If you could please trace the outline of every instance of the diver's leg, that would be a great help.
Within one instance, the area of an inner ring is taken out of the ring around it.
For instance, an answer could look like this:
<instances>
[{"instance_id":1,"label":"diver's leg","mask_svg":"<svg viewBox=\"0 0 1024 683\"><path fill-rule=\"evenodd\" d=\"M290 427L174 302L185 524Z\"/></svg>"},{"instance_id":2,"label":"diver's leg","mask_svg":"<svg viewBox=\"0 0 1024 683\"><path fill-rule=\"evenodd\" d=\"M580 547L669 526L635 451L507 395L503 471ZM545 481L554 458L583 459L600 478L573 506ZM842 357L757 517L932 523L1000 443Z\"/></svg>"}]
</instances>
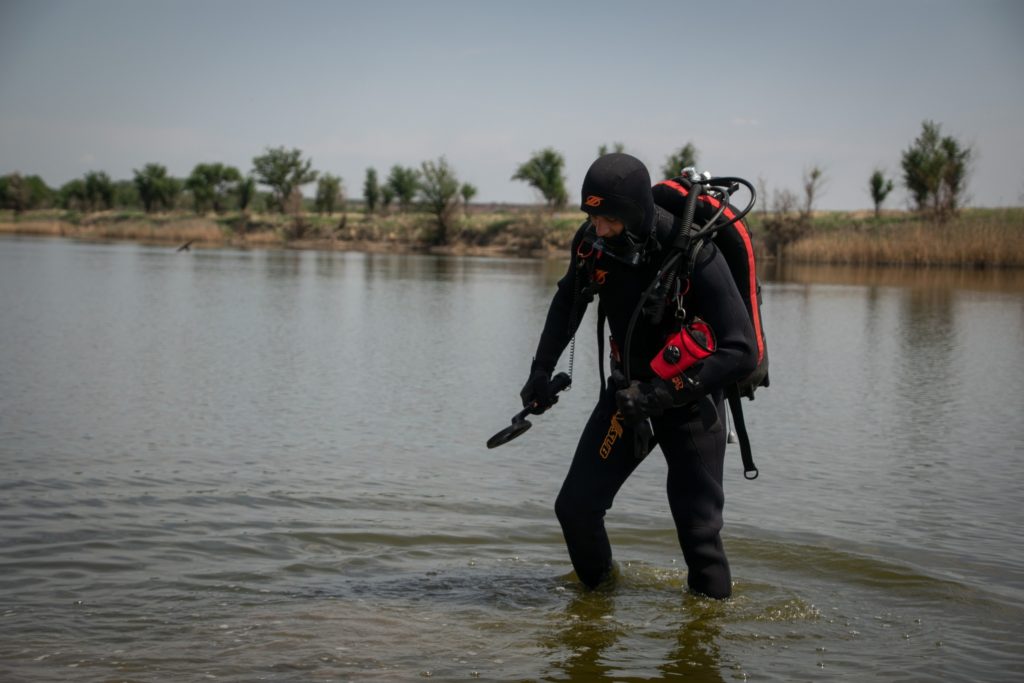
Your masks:
<instances>
[{"instance_id":1,"label":"diver's leg","mask_svg":"<svg viewBox=\"0 0 1024 683\"><path fill-rule=\"evenodd\" d=\"M572 564L580 580L591 589L612 575L612 554L603 519L619 488L641 461L635 457L633 431L625 425L617 411L612 392L606 392L595 408L581 436L571 465L555 504L555 511L562 528Z\"/></svg>"},{"instance_id":2,"label":"diver's leg","mask_svg":"<svg viewBox=\"0 0 1024 683\"><path fill-rule=\"evenodd\" d=\"M688 569L688 585L692 591L715 598L725 598L731 596L731 575L720 534L723 523L724 490L722 484L726 437L725 431L709 432L704 429L698 416L671 411L655 421L654 426L668 464L667 493L679 540ZM718 403L719 415L725 406Z\"/></svg>"}]
</instances>

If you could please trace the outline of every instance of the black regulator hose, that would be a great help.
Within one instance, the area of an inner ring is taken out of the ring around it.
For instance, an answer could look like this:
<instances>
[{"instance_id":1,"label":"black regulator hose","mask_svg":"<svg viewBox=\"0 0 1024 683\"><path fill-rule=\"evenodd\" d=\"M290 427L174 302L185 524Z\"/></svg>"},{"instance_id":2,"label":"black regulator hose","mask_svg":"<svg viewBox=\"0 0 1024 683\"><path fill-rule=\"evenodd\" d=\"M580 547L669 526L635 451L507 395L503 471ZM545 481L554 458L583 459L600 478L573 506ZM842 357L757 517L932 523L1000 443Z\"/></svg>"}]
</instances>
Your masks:
<instances>
[{"instance_id":1,"label":"black regulator hose","mask_svg":"<svg viewBox=\"0 0 1024 683\"><path fill-rule=\"evenodd\" d=\"M678 280L679 272L682 265L681 255L688 253L693 237L693 224L696 213L696 208L699 198L705 191L705 186L700 180L692 181L684 206L683 214L680 218L680 223L671 248L673 253L681 256L673 260L670 267L663 268L665 275L665 279L655 278L662 283L654 293L655 299L650 309L650 316L653 324L657 325L661 322L669 295ZM724 209L723 205L701 230L706 230L708 225L713 223ZM646 304L646 298L641 302Z\"/></svg>"},{"instance_id":2,"label":"black regulator hose","mask_svg":"<svg viewBox=\"0 0 1024 683\"><path fill-rule=\"evenodd\" d=\"M756 202L756 190L750 182L742 178L736 177L724 177L720 178L714 178L708 181L711 187L722 189L724 197L714 219L693 235L693 238L699 239L731 225L745 218L753 208ZM749 201L743 209L735 213L727 222L715 225L715 222L728 206L732 196L736 190L738 185L745 187L750 195Z\"/></svg>"},{"instance_id":3,"label":"black regulator hose","mask_svg":"<svg viewBox=\"0 0 1024 683\"><path fill-rule=\"evenodd\" d=\"M631 380L630 363L630 354L631 342L634 330L645 303L661 282L662 278L669 268L673 268L678 262L681 256L680 251L671 255L649 286L642 294L632 314L627 327L626 337L623 347L623 373L627 382Z\"/></svg>"},{"instance_id":4,"label":"black regulator hose","mask_svg":"<svg viewBox=\"0 0 1024 683\"><path fill-rule=\"evenodd\" d=\"M668 291L672 288L677 278L681 258L693 241L698 241L741 220L752 210L756 200L756 191L750 183L741 177L710 178L703 182L691 180L691 186L687 196L679 232L673 242L670 255L659 270L652 283L644 290L630 318L623 347L623 370L627 386L631 380L631 343L636 324L650 297L663 283L663 278L668 277L665 283L665 290L660 292L652 310L652 319L660 321L663 314ZM707 189L719 190L720 196L720 205L715 213L698 231L691 234L698 196ZM706 395L697 403L704 428L710 431L716 431L722 428L716 406L710 396ZM731 195L738 189L737 184L746 187L750 193L750 199L746 206L724 223L718 224L719 219L730 204ZM645 455L651 428L646 420L636 429L646 430L647 434L643 439Z\"/></svg>"},{"instance_id":5,"label":"black regulator hose","mask_svg":"<svg viewBox=\"0 0 1024 683\"><path fill-rule=\"evenodd\" d=\"M661 284L666 275L669 288L677 276L681 258L688 245L697 203L697 198L703 190L703 185L698 181L692 183L688 193L678 233L673 243L671 255L663 265L654 279L641 296L630 318L623 347L623 365L624 377L628 383L631 379L630 363L631 359L631 344L636 324L643 309L650 296ZM665 305L664 296L658 296L652 317L660 321Z\"/></svg>"},{"instance_id":6,"label":"black regulator hose","mask_svg":"<svg viewBox=\"0 0 1024 683\"><path fill-rule=\"evenodd\" d=\"M652 282L642 294L630 318L623 346L623 372L627 382L631 380L630 361L630 352L632 337L637 321L647 302L658 287L664 283L666 287L665 292L660 292L652 312L652 319L660 321L664 312L666 294L676 280L682 255L692 241L699 240L741 220L749 214L756 202L756 190L750 182L743 178L727 176L708 179L702 182L691 180L691 186L687 196L679 232L673 242L671 255L662 266ZM716 189L721 193L720 205L715 213L698 231L691 233L698 197L707 190ZM724 223L717 222L730 205L731 198L739 186L744 186L751 196L745 207L736 213Z\"/></svg>"}]
</instances>

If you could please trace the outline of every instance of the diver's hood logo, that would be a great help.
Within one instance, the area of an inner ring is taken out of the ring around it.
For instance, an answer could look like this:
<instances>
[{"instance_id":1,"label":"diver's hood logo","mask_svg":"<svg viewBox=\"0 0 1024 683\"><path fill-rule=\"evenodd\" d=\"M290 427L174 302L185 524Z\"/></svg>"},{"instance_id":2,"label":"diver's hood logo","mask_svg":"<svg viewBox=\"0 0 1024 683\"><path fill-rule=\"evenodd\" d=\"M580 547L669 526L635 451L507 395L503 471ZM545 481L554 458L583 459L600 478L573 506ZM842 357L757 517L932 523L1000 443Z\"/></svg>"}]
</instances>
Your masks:
<instances>
[{"instance_id":1,"label":"diver's hood logo","mask_svg":"<svg viewBox=\"0 0 1024 683\"><path fill-rule=\"evenodd\" d=\"M585 205L591 207L600 207L605 198L595 195L589 195L585 201Z\"/></svg>"}]
</instances>

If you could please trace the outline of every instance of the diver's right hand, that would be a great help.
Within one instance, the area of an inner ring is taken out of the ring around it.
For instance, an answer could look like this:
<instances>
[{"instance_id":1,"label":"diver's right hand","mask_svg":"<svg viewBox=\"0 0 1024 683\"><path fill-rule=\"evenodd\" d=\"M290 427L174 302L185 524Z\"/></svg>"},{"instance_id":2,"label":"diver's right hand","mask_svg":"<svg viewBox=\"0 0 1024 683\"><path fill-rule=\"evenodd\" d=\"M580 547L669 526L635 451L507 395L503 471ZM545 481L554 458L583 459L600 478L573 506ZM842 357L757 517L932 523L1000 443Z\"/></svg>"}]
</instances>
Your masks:
<instances>
[{"instance_id":1,"label":"diver's right hand","mask_svg":"<svg viewBox=\"0 0 1024 683\"><path fill-rule=\"evenodd\" d=\"M530 407L530 413L538 415L544 412L558 401L557 392L551 390L551 372L538 367L534 366L527 381L521 391L521 397L524 408Z\"/></svg>"}]
</instances>

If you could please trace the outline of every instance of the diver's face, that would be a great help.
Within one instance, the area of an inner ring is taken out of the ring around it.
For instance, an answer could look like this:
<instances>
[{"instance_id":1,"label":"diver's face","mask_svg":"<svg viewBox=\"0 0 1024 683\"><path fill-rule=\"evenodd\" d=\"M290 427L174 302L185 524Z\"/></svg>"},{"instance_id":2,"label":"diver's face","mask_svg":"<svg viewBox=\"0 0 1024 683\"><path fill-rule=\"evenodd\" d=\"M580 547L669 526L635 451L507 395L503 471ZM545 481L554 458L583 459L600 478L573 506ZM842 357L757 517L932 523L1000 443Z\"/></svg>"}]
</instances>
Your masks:
<instances>
[{"instance_id":1,"label":"diver's face","mask_svg":"<svg viewBox=\"0 0 1024 683\"><path fill-rule=\"evenodd\" d=\"M590 216L590 222L594 227L598 237L603 238L609 238L618 236L624 231L624 223L616 218L604 216Z\"/></svg>"}]
</instances>

